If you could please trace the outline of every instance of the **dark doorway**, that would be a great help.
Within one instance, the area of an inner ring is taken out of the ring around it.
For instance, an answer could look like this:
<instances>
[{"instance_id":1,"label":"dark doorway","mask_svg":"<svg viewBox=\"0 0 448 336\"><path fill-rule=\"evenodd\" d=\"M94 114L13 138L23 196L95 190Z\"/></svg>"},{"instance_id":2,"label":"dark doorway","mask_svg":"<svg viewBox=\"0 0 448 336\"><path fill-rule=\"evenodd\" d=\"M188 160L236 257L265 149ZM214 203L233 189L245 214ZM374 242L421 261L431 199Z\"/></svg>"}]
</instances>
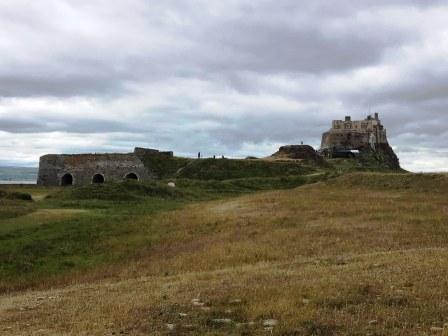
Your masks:
<instances>
[{"instance_id":1,"label":"dark doorway","mask_svg":"<svg viewBox=\"0 0 448 336\"><path fill-rule=\"evenodd\" d=\"M130 180L139 180L138 176L134 173L128 173L125 177L125 179Z\"/></svg>"},{"instance_id":2,"label":"dark doorway","mask_svg":"<svg viewBox=\"0 0 448 336\"><path fill-rule=\"evenodd\" d=\"M61 179L61 186L69 186L73 185L73 177L72 175L67 173L68 174L63 175Z\"/></svg>"},{"instance_id":3,"label":"dark doorway","mask_svg":"<svg viewBox=\"0 0 448 336\"><path fill-rule=\"evenodd\" d=\"M105 182L104 176L101 174L95 174L92 179L92 183L97 184L101 184Z\"/></svg>"}]
</instances>

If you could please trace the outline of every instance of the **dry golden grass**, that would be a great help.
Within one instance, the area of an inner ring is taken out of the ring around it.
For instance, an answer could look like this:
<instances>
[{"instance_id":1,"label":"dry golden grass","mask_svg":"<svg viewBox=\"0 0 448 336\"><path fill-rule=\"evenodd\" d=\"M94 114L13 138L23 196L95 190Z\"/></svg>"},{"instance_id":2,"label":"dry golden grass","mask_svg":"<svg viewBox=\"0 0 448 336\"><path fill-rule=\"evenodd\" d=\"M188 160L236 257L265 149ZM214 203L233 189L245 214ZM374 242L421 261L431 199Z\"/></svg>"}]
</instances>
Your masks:
<instances>
[{"instance_id":1,"label":"dry golden grass","mask_svg":"<svg viewBox=\"0 0 448 336\"><path fill-rule=\"evenodd\" d=\"M448 177L440 175L402 188L393 185L389 188L350 183L343 179L336 183L310 185L290 191L272 192L242 197L230 200L204 203L161 214L155 218L140 218L163 232L162 243L142 251L137 259L124 265L111 265L71 278L64 278L58 288L4 295L0 297L0 334L85 335L123 334L140 335L265 335L271 333L277 335L447 335L448 307ZM272 329L264 323L270 318L279 322ZM370 179L369 174L363 174L360 179Z\"/></svg>"}]
</instances>

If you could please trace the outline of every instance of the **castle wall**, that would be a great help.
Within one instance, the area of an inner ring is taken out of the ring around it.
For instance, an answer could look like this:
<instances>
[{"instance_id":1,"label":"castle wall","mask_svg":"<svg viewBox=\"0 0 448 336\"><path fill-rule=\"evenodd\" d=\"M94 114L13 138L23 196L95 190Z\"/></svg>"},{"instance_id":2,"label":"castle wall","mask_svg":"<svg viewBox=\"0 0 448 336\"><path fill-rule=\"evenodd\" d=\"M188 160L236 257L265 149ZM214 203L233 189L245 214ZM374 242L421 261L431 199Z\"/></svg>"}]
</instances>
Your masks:
<instances>
[{"instance_id":1,"label":"castle wall","mask_svg":"<svg viewBox=\"0 0 448 336\"><path fill-rule=\"evenodd\" d=\"M328 132L324 133L322 141L322 148L332 148L332 147L348 149L356 149L369 144L370 134L365 132L358 132L352 131L350 132Z\"/></svg>"},{"instance_id":2,"label":"castle wall","mask_svg":"<svg viewBox=\"0 0 448 336\"><path fill-rule=\"evenodd\" d=\"M330 149L338 149L351 150L358 149L364 146L369 146L373 148L379 144L388 144L386 131L380 121L376 113L375 117L369 116L363 120L352 121L350 117L346 117L345 120L334 120L332 123L332 128L322 136L321 150Z\"/></svg>"},{"instance_id":3,"label":"castle wall","mask_svg":"<svg viewBox=\"0 0 448 336\"><path fill-rule=\"evenodd\" d=\"M133 153L128 154L90 154L68 155L46 155L41 157L39 166L38 181L38 185L57 186L70 182L70 175L72 184L77 186L91 184L95 175L100 174L105 182L114 181L123 181L128 174L134 174L141 181L147 181L153 179L154 175L148 171L139 158Z\"/></svg>"}]
</instances>

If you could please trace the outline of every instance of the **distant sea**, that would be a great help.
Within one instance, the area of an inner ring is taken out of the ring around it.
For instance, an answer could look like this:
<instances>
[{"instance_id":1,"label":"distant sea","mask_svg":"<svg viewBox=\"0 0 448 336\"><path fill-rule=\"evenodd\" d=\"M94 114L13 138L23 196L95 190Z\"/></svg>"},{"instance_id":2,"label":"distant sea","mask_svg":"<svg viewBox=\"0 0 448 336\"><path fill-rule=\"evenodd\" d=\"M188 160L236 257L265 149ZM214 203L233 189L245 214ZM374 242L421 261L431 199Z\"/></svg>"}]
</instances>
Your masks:
<instances>
[{"instance_id":1,"label":"distant sea","mask_svg":"<svg viewBox=\"0 0 448 336\"><path fill-rule=\"evenodd\" d=\"M20 167L0 167L0 184L37 184L37 178L38 168Z\"/></svg>"}]
</instances>

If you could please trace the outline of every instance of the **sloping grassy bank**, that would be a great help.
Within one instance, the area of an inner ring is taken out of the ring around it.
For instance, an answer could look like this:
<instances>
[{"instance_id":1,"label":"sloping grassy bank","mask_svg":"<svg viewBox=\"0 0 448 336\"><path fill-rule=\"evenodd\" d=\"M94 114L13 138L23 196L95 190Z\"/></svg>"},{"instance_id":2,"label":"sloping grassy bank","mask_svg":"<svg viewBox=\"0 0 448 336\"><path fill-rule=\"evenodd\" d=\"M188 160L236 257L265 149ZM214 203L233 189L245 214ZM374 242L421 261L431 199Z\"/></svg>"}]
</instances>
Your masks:
<instances>
[{"instance_id":1,"label":"sloping grassy bank","mask_svg":"<svg viewBox=\"0 0 448 336\"><path fill-rule=\"evenodd\" d=\"M218 197L214 200L133 218L131 223L120 226L141 228L136 235L112 236L101 242L111 253L121 248L123 236L133 249L132 240L147 239L147 248L139 248L137 254L121 263L97 263L84 273L64 273L71 276L58 284L77 284L66 288L51 288L50 283L44 284L42 291L0 295L0 327L15 335L33 334L37 329L49 334L59 334L206 335L369 335L444 335L444 324L448 323L448 224L446 175L360 174L356 173L295 189L249 194L229 199ZM177 181L181 191L183 181ZM118 215L116 208L110 214ZM121 203L110 203L118 207Z\"/></svg>"},{"instance_id":2,"label":"sloping grassy bank","mask_svg":"<svg viewBox=\"0 0 448 336\"><path fill-rule=\"evenodd\" d=\"M192 161L189 165L185 166L176 176L182 178L205 180L224 180L241 178L268 177L276 177L311 174L317 171L316 167L293 161L277 161L255 160L218 159L203 159Z\"/></svg>"},{"instance_id":3,"label":"sloping grassy bank","mask_svg":"<svg viewBox=\"0 0 448 336\"><path fill-rule=\"evenodd\" d=\"M139 255L142 249L146 250L158 245L167 233L166 228L155 225L149 220L157 213L177 209L191 203L274 189L287 189L329 178L327 174L317 174L308 176L291 176L267 178L252 178L221 181L204 181L185 179L176 180L177 188L167 187L167 181L150 183L127 182L123 183L110 183L72 188L55 188L44 198L37 202L18 200L8 200L9 207L3 206L0 209L0 291L13 290L50 283L63 275L90 269L96 266L124 262Z\"/></svg>"}]
</instances>

